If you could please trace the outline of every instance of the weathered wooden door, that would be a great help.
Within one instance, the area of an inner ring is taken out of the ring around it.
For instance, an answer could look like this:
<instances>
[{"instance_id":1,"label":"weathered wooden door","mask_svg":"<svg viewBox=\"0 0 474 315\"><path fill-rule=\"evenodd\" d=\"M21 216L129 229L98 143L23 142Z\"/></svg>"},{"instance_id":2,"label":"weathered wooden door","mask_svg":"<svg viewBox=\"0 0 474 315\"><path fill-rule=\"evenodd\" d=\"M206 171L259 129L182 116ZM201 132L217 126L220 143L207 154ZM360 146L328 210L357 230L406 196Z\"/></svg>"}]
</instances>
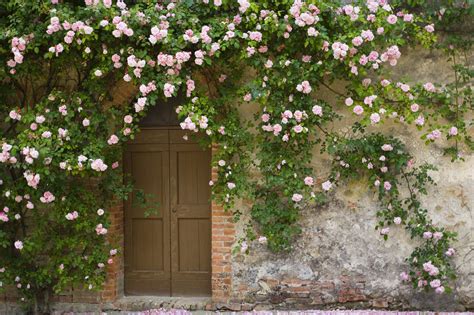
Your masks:
<instances>
[{"instance_id":1,"label":"weathered wooden door","mask_svg":"<svg viewBox=\"0 0 474 315\"><path fill-rule=\"evenodd\" d=\"M208 185L211 173L210 164L211 155L209 150L203 150L198 144L183 140L184 132L176 130L145 129L128 145L124 155L125 171L131 175L137 189L142 189L145 194L152 195L159 204L158 214L146 217L144 209L134 204L136 193L132 193L125 205L125 293L129 295L201 296L211 295L211 266L210 189Z\"/></svg>"}]
</instances>

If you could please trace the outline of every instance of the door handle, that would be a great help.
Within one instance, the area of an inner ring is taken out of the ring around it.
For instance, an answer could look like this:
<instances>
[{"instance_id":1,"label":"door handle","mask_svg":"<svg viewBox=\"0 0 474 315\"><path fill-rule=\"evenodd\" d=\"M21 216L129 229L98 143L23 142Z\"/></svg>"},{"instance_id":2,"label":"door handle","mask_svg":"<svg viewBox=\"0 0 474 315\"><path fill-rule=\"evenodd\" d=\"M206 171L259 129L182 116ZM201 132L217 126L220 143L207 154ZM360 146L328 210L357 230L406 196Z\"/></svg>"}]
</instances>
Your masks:
<instances>
[{"instance_id":1,"label":"door handle","mask_svg":"<svg viewBox=\"0 0 474 315\"><path fill-rule=\"evenodd\" d=\"M175 207L173 207L172 210L173 213L176 213L177 212L177 208Z\"/></svg>"}]
</instances>

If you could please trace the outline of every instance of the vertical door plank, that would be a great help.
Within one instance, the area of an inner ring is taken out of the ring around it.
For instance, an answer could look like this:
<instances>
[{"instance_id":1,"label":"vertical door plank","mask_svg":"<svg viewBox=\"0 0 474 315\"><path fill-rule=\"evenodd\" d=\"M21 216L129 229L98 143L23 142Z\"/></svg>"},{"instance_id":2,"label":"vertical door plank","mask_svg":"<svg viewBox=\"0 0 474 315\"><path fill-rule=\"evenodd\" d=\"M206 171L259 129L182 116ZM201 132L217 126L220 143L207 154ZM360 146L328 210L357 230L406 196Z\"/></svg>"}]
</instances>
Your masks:
<instances>
[{"instance_id":1,"label":"vertical door plank","mask_svg":"<svg viewBox=\"0 0 474 315\"><path fill-rule=\"evenodd\" d=\"M210 197L209 182L211 173L210 158L210 150L204 150L196 144L176 144L170 143L170 168L171 210L171 237L172 273L171 286L172 296L209 296L211 292L211 250Z\"/></svg>"},{"instance_id":2,"label":"vertical door plank","mask_svg":"<svg viewBox=\"0 0 474 315\"><path fill-rule=\"evenodd\" d=\"M143 136L138 143L132 141L127 147L124 154L124 169L126 173L131 175L131 180L135 181L135 188L141 189L151 197L150 201L159 203L157 215L145 216L145 209L135 203L137 196L136 192L131 193L125 204L125 251L124 255L125 267L125 295L171 295L170 231L169 188L169 144L145 144ZM162 139L168 139L168 131L160 131L156 130L154 134L148 131L146 139Z\"/></svg>"}]
</instances>

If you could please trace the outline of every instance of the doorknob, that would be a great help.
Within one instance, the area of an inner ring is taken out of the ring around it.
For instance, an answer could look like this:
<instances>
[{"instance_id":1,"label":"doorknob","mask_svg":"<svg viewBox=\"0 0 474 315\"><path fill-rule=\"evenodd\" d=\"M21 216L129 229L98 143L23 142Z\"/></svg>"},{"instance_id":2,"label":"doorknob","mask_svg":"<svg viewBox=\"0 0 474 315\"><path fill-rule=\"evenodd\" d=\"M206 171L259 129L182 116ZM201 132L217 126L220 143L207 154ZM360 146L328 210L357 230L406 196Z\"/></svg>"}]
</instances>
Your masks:
<instances>
[{"instance_id":1,"label":"doorknob","mask_svg":"<svg viewBox=\"0 0 474 315\"><path fill-rule=\"evenodd\" d=\"M173 213L176 213L177 212L177 208L175 207L173 207L172 210Z\"/></svg>"}]
</instances>

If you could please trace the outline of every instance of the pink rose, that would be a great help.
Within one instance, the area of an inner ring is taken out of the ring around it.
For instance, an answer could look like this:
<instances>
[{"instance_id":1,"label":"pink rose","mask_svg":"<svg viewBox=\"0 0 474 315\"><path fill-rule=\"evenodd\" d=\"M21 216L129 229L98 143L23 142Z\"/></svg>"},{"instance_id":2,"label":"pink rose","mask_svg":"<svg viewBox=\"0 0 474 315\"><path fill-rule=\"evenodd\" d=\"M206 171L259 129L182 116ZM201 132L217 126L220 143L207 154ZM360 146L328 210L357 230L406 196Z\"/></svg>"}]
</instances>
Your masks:
<instances>
[{"instance_id":1,"label":"pink rose","mask_svg":"<svg viewBox=\"0 0 474 315\"><path fill-rule=\"evenodd\" d=\"M353 110L353 112L357 115L361 115L364 111L363 107L359 105L356 105Z\"/></svg>"},{"instance_id":2,"label":"pink rose","mask_svg":"<svg viewBox=\"0 0 474 315\"><path fill-rule=\"evenodd\" d=\"M392 25L396 23L398 19L396 15L391 14L391 16L390 14L387 18L387 22Z\"/></svg>"},{"instance_id":3,"label":"pink rose","mask_svg":"<svg viewBox=\"0 0 474 315\"><path fill-rule=\"evenodd\" d=\"M14 245L16 249L21 250L23 249L23 242L18 240L18 241L15 242Z\"/></svg>"},{"instance_id":4,"label":"pink rose","mask_svg":"<svg viewBox=\"0 0 474 315\"><path fill-rule=\"evenodd\" d=\"M314 185L314 179L312 177L308 176L304 178L304 181L305 185L311 186Z\"/></svg>"},{"instance_id":5,"label":"pink rose","mask_svg":"<svg viewBox=\"0 0 474 315\"><path fill-rule=\"evenodd\" d=\"M322 183L322 188L324 191L328 191L331 189L332 185L332 184L329 180Z\"/></svg>"},{"instance_id":6,"label":"pink rose","mask_svg":"<svg viewBox=\"0 0 474 315\"><path fill-rule=\"evenodd\" d=\"M295 202L300 202L303 198L304 197L300 194L295 193L294 195L293 193L292 200Z\"/></svg>"}]
</instances>

